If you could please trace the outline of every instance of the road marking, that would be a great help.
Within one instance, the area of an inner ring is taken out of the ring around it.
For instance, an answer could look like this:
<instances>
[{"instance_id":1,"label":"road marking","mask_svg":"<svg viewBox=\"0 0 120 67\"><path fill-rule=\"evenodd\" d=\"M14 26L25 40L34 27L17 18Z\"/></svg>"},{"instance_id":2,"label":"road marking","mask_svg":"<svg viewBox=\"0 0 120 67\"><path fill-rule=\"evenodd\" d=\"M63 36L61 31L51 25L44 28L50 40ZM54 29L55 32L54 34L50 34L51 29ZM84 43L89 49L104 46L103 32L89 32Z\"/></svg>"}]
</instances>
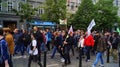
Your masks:
<instances>
[{"instance_id":1,"label":"road marking","mask_svg":"<svg viewBox=\"0 0 120 67\"><path fill-rule=\"evenodd\" d=\"M13 56L13 59L25 58L26 58L30 57L28 56L24 55L26 56Z\"/></svg>"},{"instance_id":2,"label":"road marking","mask_svg":"<svg viewBox=\"0 0 120 67\"><path fill-rule=\"evenodd\" d=\"M58 64L50 64L52 65L47 65L47 67L58 66Z\"/></svg>"}]
</instances>

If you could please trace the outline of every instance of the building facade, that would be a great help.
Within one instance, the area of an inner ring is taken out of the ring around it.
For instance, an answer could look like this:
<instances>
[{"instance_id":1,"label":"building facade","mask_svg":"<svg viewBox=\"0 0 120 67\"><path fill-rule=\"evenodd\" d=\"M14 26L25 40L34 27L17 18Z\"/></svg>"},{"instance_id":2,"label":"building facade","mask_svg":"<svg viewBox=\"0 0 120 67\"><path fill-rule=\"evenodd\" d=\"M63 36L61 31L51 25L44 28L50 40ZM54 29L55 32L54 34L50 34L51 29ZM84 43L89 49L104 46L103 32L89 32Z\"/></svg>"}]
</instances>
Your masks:
<instances>
[{"instance_id":1,"label":"building facade","mask_svg":"<svg viewBox=\"0 0 120 67\"><path fill-rule=\"evenodd\" d=\"M44 6L44 4L45 0L29 0L28 2L31 4L33 8L38 8L38 10L36 14L36 16L40 16L39 15L44 13L44 8L40 7L43 6Z\"/></svg>"},{"instance_id":2,"label":"building facade","mask_svg":"<svg viewBox=\"0 0 120 67\"><path fill-rule=\"evenodd\" d=\"M120 0L114 0L114 5L118 7L118 15L120 18Z\"/></svg>"},{"instance_id":3,"label":"building facade","mask_svg":"<svg viewBox=\"0 0 120 67\"><path fill-rule=\"evenodd\" d=\"M26 2L26 0L0 0L0 27L8 27L12 29L13 30L16 28L20 28L19 24L20 18L19 16L15 16L17 15L11 10L14 9L20 10L20 6L19 3L22 2Z\"/></svg>"},{"instance_id":4,"label":"building facade","mask_svg":"<svg viewBox=\"0 0 120 67\"><path fill-rule=\"evenodd\" d=\"M26 3L27 2L31 4L33 8L35 8L41 6L45 0L28 0L30 1L24 0L0 0L0 27L8 27L12 29L13 30L16 28L22 29L25 28L24 23L23 25L20 21L20 17L16 15L17 14L13 12L12 9L15 9L20 10L21 8L20 7L20 3ZM35 13L37 14L33 17L38 19L39 15L43 13L44 13L44 9L42 8L41 8Z\"/></svg>"}]
</instances>

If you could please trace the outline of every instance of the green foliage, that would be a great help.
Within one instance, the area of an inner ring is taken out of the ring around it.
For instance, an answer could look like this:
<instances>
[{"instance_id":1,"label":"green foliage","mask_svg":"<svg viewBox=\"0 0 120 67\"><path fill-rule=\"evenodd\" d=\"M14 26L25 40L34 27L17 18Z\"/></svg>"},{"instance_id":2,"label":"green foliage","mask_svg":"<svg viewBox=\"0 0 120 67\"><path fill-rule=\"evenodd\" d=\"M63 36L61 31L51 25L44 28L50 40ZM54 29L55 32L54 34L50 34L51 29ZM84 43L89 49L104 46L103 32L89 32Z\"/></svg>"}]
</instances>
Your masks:
<instances>
[{"instance_id":1,"label":"green foliage","mask_svg":"<svg viewBox=\"0 0 120 67\"><path fill-rule=\"evenodd\" d=\"M93 18L94 16L93 17L94 10L94 6L92 2L92 0L82 0L82 1L79 7L78 6L78 10L71 21L72 22L72 26L73 25L77 28L79 28L86 29L89 24Z\"/></svg>"},{"instance_id":2,"label":"green foliage","mask_svg":"<svg viewBox=\"0 0 120 67\"><path fill-rule=\"evenodd\" d=\"M100 0L94 5L93 6L92 0L82 0L82 2L79 7L78 10L74 16L71 21L73 25L77 28L87 29L88 26L92 19L94 19L96 23L95 28L95 29L99 30L98 29L102 30L100 29L106 29L104 28L109 29L111 29L114 25L115 22L118 22L118 18L117 13L118 8L117 7L113 5L113 0Z\"/></svg>"},{"instance_id":3,"label":"green foliage","mask_svg":"<svg viewBox=\"0 0 120 67\"><path fill-rule=\"evenodd\" d=\"M2 4L3 7L7 7L8 5L6 4L8 3L3 1Z\"/></svg>"},{"instance_id":4,"label":"green foliage","mask_svg":"<svg viewBox=\"0 0 120 67\"><path fill-rule=\"evenodd\" d=\"M28 20L26 21L31 21L33 16L34 16L37 10L36 8L32 8L32 7L33 6L28 3L19 3L20 5L20 10L13 9L13 10L16 14L16 15L20 16L21 20L21 21Z\"/></svg>"},{"instance_id":5,"label":"green foliage","mask_svg":"<svg viewBox=\"0 0 120 67\"><path fill-rule=\"evenodd\" d=\"M99 2L95 5L96 11L94 17L95 15L96 27L98 29L106 29L104 28L109 29L113 28L114 24L116 23L118 19L116 18L118 18L117 13L118 8L117 7L113 5L113 0L99 0Z\"/></svg>"},{"instance_id":6,"label":"green foliage","mask_svg":"<svg viewBox=\"0 0 120 67\"><path fill-rule=\"evenodd\" d=\"M41 15L42 20L46 21L50 21L54 22L59 23L59 19L65 19L66 17L66 0L46 0L45 7L44 6L45 12L42 16Z\"/></svg>"}]
</instances>

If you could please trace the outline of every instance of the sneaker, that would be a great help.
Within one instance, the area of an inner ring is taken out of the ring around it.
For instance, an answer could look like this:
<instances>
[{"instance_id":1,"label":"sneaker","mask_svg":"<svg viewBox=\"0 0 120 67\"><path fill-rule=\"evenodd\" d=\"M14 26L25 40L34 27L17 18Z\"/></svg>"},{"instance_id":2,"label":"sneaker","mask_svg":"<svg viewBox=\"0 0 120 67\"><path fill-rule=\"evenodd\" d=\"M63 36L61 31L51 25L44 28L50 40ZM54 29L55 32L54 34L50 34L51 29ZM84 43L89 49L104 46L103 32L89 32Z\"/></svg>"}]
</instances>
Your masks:
<instances>
[{"instance_id":1,"label":"sneaker","mask_svg":"<svg viewBox=\"0 0 120 67\"><path fill-rule=\"evenodd\" d=\"M24 54L23 58L27 58L26 54L25 56Z\"/></svg>"},{"instance_id":2,"label":"sneaker","mask_svg":"<svg viewBox=\"0 0 120 67\"><path fill-rule=\"evenodd\" d=\"M42 67L42 63L39 61L37 62L40 67Z\"/></svg>"},{"instance_id":3,"label":"sneaker","mask_svg":"<svg viewBox=\"0 0 120 67\"><path fill-rule=\"evenodd\" d=\"M95 67L95 65L91 65L91 67Z\"/></svg>"},{"instance_id":4,"label":"sneaker","mask_svg":"<svg viewBox=\"0 0 120 67\"><path fill-rule=\"evenodd\" d=\"M104 67L104 65L102 64L98 65L101 67Z\"/></svg>"},{"instance_id":5,"label":"sneaker","mask_svg":"<svg viewBox=\"0 0 120 67\"><path fill-rule=\"evenodd\" d=\"M86 59L86 62L90 62L89 58L87 61Z\"/></svg>"}]
</instances>

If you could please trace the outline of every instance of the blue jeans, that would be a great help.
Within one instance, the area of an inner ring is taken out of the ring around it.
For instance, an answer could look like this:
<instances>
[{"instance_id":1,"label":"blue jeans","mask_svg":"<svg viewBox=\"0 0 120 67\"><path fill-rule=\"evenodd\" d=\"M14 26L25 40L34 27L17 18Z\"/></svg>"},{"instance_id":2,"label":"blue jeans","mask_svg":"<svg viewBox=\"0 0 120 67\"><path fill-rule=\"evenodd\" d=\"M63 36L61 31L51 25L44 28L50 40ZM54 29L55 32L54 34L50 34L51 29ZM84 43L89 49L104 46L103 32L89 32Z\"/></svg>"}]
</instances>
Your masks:
<instances>
[{"instance_id":1,"label":"blue jeans","mask_svg":"<svg viewBox=\"0 0 120 67\"><path fill-rule=\"evenodd\" d=\"M51 58L53 58L56 52L57 48L55 45L52 52L52 54Z\"/></svg>"},{"instance_id":2,"label":"blue jeans","mask_svg":"<svg viewBox=\"0 0 120 67\"><path fill-rule=\"evenodd\" d=\"M105 64L104 63L102 56L102 52L98 52L96 56L96 59L94 63L92 64L96 66L98 64L99 58L101 62L101 64Z\"/></svg>"},{"instance_id":3,"label":"blue jeans","mask_svg":"<svg viewBox=\"0 0 120 67\"><path fill-rule=\"evenodd\" d=\"M41 46L41 51L45 51L46 50L45 47L45 43L42 43Z\"/></svg>"},{"instance_id":4,"label":"blue jeans","mask_svg":"<svg viewBox=\"0 0 120 67\"><path fill-rule=\"evenodd\" d=\"M86 46L85 48L86 52L85 50L86 56L87 56L86 61L89 60L90 60L90 54L91 46Z\"/></svg>"},{"instance_id":5,"label":"blue jeans","mask_svg":"<svg viewBox=\"0 0 120 67\"><path fill-rule=\"evenodd\" d=\"M22 44L17 44L15 47L15 53L19 52L20 51L22 56L23 54L24 56L24 48L25 50L24 44L20 43Z\"/></svg>"}]
</instances>

